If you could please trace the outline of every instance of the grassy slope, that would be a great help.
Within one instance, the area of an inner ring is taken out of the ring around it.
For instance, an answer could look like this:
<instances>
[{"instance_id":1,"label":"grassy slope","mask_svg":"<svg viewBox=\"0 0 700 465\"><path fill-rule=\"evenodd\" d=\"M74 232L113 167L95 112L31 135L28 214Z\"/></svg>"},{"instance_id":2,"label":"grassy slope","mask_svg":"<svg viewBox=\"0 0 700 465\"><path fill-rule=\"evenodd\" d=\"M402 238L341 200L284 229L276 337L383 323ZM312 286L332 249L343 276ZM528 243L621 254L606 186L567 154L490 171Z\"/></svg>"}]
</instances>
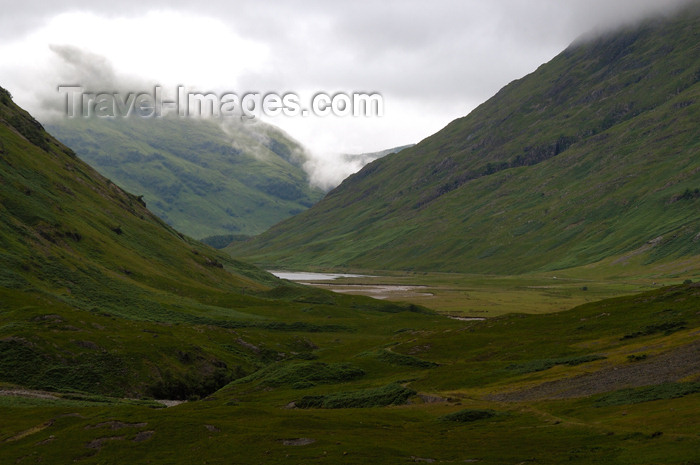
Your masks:
<instances>
[{"instance_id":1,"label":"grassy slope","mask_svg":"<svg viewBox=\"0 0 700 465\"><path fill-rule=\"evenodd\" d=\"M482 322L456 321L413 308L286 285L263 272L226 258L165 226L133 197L105 180L44 132L31 117L14 106L4 92L0 92L2 286L0 290L0 391L34 388L53 391L52 398L0 394L0 461L14 463L220 463L402 463L424 459L455 463L478 459L479 463L563 463L677 464L697 462L700 439L697 434L697 356L680 357L697 345L699 289L688 285L594 304L552 315L509 315ZM561 390L584 389L574 377L587 374L605 378L606 393L551 401L536 387L545 382L565 382ZM156 408L150 397L195 398L208 398L167 409ZM642 377L609 379L615 367L626 373L629 366L641 367ZM619 391L645 382L656 385L653 390ZM461 424L442 417L467 409L456 418L477 420ZM681 368L662 377L666 365ZM408 395L410 405L374 406L403 402ZM310 408L285 408L291 401Z\"/></svg>"},{"instance_id":2,"label":"grassy slope","mask_svg":"<svg viewBox=\"0 0 700 465\"><path fill-rule=\"evenodd\" d=\"M138 198L122 190L78 159L73 152L45 133L37 121L13 104L7 92L0 90L0 380L40 389L87 391L98 394L184 398L205 395L225 383L260 367L295 345L296 337L307 332L344 332L347 328L309 313L362 307L373 315L402 309L392 304L376 304L367 299L348 298L286 284L261 270L236 261L173 230L145 208ZM266 348L271 339L280 347Z\"/></svg>"},{"instance_id":3,"label":"grassy slope","mask_svg":"<svg viewBox=\"0 0 700 465\"><path fill-rule=\"evenodd\" d=\"M0 396L2 459L64 463L77 459L84 463L264 463L307 464L311 463L388 464L431 460L447 463L536 463L685 464L698 462L700 445L696 422L700 387L697 363L700 294L697 287L681 286L588 305L568 311L549 315L510 315L483 322L458 322L412 313L393 313L380 320L359 316L357 312L342 314L344 324L359 329L353 333L304 335L296 347L315 361L284 359L251 376L240 379L201 402L192 402L165 410L111 399L68 396L50 400ZM344 408L362 402L376 402L380 393L398 395L401 383L420 395L408 394L412 404L386 407ZM556 400L556 394L527 396L532 389L549 382L563 382L560 391L574 392ZM585 376L606 380L601 393L586 393ZM322 398L330 408L284 408L291 402L306 405ZM660 380L665 360L671 359L682 368ZM449 421L447 415L459 412L462 419L483 418L464 423ZM633 378L611 375L636 368L642 375ZM647 384L656 385L653 389L634 387Z\"/></svg>"},{"instance_id":4,"label":"grassy slope","mask_svg":"<svg viewBox=\"0 0 700 465\"><path fill-rule=\"evenodd\" d=\"M300 167L302 150L299 145L274 127L265 124L186 118L144 118L136 116L128 118L80 118L54 120L46 129L75 150L79 157L128 191L142 194L149 208L177 230L196 238L226 234L258 234L279 221L304 210L320 199L323 193L310 187L306 175Z\"/></svg>"},{"instance_id":5,"label":"grassy slope","mask_svg":"<svg viewBox=\"0 0 700 465\"><path fill-rule=\"evenodd\" d=\"M696 9L671 20L660 20L571 47L530 75L510 84L475 110L414 147L378 160L350 178L311 209L276 226L249 242L232 244L230 252L262 264L289 267L351 267L369 269L409 269L508 274L575 267L637 252L640 266L699 254L698 196L693 191L700 187L700 137L696 128L700 115L700 55L698 35L700 20Z\"/></svg>"}]
</instances>

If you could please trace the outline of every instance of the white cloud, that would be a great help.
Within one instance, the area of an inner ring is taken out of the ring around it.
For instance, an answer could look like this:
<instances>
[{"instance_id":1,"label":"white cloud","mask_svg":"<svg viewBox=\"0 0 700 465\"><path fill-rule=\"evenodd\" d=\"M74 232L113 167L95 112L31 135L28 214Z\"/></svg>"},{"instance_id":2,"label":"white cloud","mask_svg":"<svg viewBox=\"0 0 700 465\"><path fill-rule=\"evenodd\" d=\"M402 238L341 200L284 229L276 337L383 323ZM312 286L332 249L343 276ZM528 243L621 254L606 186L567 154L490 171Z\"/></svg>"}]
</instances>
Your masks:
<instances>
[{"instance_id":1,"label":"white cloud","mask_svg":"<svg viewBox=\"0 0 700 465\"><path fill-rule=\"evenodd\" d=\"M681 4L685 0L532 0L435 0L339 1L313 0L261 1L254 0L194 2L186 0L68 0L24 0L6 5L0 20L0 57L0 85L9 89L19 103L35 113L49 96L60 98L55 88L73 75L63 59L49 49L49 45L70 46L105 57L122 84L157 83L167 87L182 84L205 91L298 93L306 97L318 92L379 92L384 96L385 116L378 118L268 118L311 149L331 171L335 154L368 152L419 141L475 107L508 82L530 72L590 29L603 29Z\"/></svg>"}]
</instances>

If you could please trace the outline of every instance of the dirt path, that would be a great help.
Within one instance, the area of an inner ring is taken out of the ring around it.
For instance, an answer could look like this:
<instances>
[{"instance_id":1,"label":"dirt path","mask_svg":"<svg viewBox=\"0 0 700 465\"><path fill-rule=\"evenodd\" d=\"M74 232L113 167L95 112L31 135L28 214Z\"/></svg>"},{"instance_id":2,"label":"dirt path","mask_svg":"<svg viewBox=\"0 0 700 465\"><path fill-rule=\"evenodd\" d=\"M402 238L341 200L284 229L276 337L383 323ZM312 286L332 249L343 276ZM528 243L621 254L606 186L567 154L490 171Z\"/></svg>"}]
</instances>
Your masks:
<instances>
[{"instance_id":1,"label":"dirt path","mask_svg":"<svg viewBox=\"0 0 700 465\"><path fill-rule=\"evenodd\" d=\"M48 392L35 390L19 389L0 389L0 396L8 396L21 397L53 400L57 400L60 398Z\"/></svg>"},{"instance_id":2,"label":"dirt path","mask_svg":"<svg viewBox=\"0 0 700 465\"><path fill-rule=\"evenodd\" d=\"M37 390L21 389L0 389L0 397L6 396L9 397L18 397L51 400L60 400L63 398L50 392ZM154 399L154 401L168 407L176 406L186 402L182 400ZM137 399L133 399L125 398L121 400L139 400Z\"/></svg>"},{"instance_id":3,"label":"dirt path","mask_svg":"<svg viewBox=\"0 0 700 465\"><path fill-rule=\"evenodd\" d=\"M486 399L498 401L529 401L549 399L562 399L588 396L621 389L645 386L677 381L684 378L695 376L700 376L700 340L653 357L646 361L613 366L591 373L569 378L546 382L532 387L516 391L489 395Z\"/></svg>"}]
</instances>

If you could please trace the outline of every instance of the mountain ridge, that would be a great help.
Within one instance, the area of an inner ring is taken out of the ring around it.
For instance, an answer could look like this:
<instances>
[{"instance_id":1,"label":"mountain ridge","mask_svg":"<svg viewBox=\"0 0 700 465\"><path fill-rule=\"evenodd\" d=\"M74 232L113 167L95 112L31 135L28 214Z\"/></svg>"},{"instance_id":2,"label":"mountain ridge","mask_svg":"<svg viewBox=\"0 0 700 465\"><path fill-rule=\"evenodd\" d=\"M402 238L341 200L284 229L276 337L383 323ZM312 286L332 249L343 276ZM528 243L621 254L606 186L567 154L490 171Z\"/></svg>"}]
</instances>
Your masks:
<instances>
[{"instance_id":1,"label":"mountain ridge","mask_svg":"<svg viewBox=\"0 0 700 465\"><path fill-rule=\"evenodd\" d=\"M700 52L698 48L699 10L693 6L677 17L656 19L591 40L577 42L532 73L509 84L466 116L458 119L413 147L373 162L341 184L312 209L284 222L246 243L234 243L228 251L267 266L426 270L501 273L556 269L587 265L634 252L652 241L653 247L641 252L640 260L648 264L698 254L696 237L700 228L689 192L700 186L697 130L700 71Z\"/></svg>"}]
</instances>

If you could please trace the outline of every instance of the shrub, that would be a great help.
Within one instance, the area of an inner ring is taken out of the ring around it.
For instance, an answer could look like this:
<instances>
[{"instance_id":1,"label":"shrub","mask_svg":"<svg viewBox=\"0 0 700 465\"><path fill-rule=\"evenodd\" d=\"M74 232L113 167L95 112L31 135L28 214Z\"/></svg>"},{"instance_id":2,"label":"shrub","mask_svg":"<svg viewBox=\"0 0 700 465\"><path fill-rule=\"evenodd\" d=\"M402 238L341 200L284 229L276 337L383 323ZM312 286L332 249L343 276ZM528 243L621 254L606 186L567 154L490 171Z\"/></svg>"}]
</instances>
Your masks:
<instances>
[{"instance_id":1,"label":"shrub","mask_svg":"<svg viewBox=\"0 0 700 465\"><path fill-rule=\"evenodd\" d=\"M700 392L700 382L689 382L687 383L665 383L657 385L637 388L624 389L607 394L597 399L595 403L596 407L612 406L641 403L646 402L665 399L672 399Z\"/></svg>"},{"instance_id":2,"label":"shrub","mask_svg":"<svg viewBox=\"0 0 700 465\"><path fill-rule=\"evenodd\" d=\"M630 333L622 337L621 340L631 339L634 338L663 332L665 335L669 335L675 332L686 328L686 321L676 321L674 322L668 322L651 325L645 327L641 330L633 333Z\"/></svg>"},{"instance_id":3,"label":"shrub","mask_svg":"<svg viewBox=\"0 0 700 465\"><path fill-rule=\"evenodd\" d=\"M294 362L281 365L275 365L257 372L246 378L240 382L259 380L261 384L272 387L276 387L284 385L290 385L296 389L300 389L310 387L316 384L330 384L346 382L359 378L365 375L364 370L349 364L328 364L320 362Z\"/></svg>"},{"instance_id":4,"label":"shrub","mask_svg":"<svg viewBox=\"0 0 700 465\"><path fill-rule=\"evenodd\" d=\"M410 367L423 368L432 368L439 365L436 363L420 359L416 357L396 353L385 350L381 350L378 354L376 358L380 361L391 364Z\"/></svg>"},{"instance_id":5,"label":"shrub","mask_svg":"<svg viewBox=\"0 0 700 465\"><path fill-rule=\"evenodd\" d=\"M410 397L416 394L416 392L397 383L393 383L383 387L368 389L357 391L343 392L325 395L315 396L305 396L300 400L295 403L298 408L325 408L329 409L348 408L359 408L380 407L405 404Z\"/></svg>"},{"instance_id":6,"label":"shrub","mask_svg":"<svg viewBox=\"0 0 700 465\"><path fill-rule=\"evenodd\" d=\"M598 360L606 359L606 357L596 354L589 355L574 357L567 357L552 359L545 359L533 360L526 362L510 365L506 367L507 370L514 371L521 374L534 372L543 371L558 365L565 365L574 366Z\"/></svg>"},{"instance_id":7,"label":"shrub","mask_svg":"<svg viewBox=\"0 0 700 465\"><path fill-rule=\"evenodd\" d=\"M495 416L496 412L492 410L485 410L466 409L442 416L440 419L445 421L462 422L471 422L484 419L490 418Z\"/></svg>"}]
</instances>

